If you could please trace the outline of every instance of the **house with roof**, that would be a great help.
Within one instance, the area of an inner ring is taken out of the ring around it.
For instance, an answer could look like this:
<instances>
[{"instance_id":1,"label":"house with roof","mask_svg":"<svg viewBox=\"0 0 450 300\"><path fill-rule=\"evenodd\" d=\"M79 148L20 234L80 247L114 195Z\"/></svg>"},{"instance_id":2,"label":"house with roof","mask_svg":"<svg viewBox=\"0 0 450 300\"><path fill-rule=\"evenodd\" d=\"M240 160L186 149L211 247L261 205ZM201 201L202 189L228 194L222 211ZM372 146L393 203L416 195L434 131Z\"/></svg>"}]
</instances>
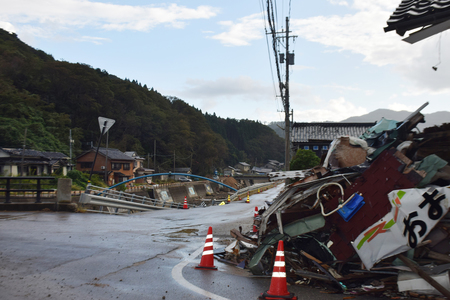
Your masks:
<instances>
[{"instance_id":1,"label":"house with roof","mask_svg":"<svg viewBox=\"0 0 450 300\"><path fill-rule=\"evenodd\" d=\"M97 174L103 178L106 178L106 182L108 185L112 185L134 178L133 168L135 159L129 156L117 149L111 148L100 148L93 169L93 174ZM76 158L77 162L76 166L77 170L89 173L93 165L96 151L97 149L93 148L85 152Z\"/></svg>"},{"instance_id":2,"label":"house with roof","mask_svg":"<svg viewBox=\"0 0 450 300\"><path fill-rule=\"evenodd\" d=\"M280 163L279 161L275 160L268 160L268 163L262 168L267 169L271 169L273 172L282 170L284 167L284 163Z\"/></svg>"},{"instance_id":3,"label":"house with roof","mask_svg":"<svg viewBox=\"0 0 450 300\"><path fill-rule=\"evenodd\" d=\"M377 122L367 122L344 123L330 122L310 122L312 123L303 122L301 123L294 123L292 127L291 139L292 141L292 149L295 153L299 149L312 150L318 157L322 157L326 153L331 142L336 138L340 136L353 136L357 137L363 134L367 130L375 125Z\"/></svg>"},{"instance_id":4,"label":"house with roof","mask_svg":"<svg viewBox=\"0 0 450 300\"><path fill-rule=\"evenodd\" d=\"M59 170L61 170L62 175L66 175L71 166L69 157L63 153L57 152L47 152L30 149L12 148L8 148L0 148L0 174L4 176L16 176L21 175L25 176L44 175L49 175Z\"/></svg>"},{"instance_id":5,"label":"house with roof","mask_svg":"<svg viewBox=\"0 0 450 300\"><path fill-rule=\"evenodd\" d=\"M240 163L236 164L234 168L239 170L243 173L246 173L250 172L251 167L248 163L242 162L238 162Z\"/></svg>"},{"instance_id":6,"label":"house with roof","mask_svg":"<svg viewBox=\"0 0 450 300\"><path fill-rule=\"evenodd\" d=\"M272 172L272 169L268 168L253 167L251 171L252 174L259 175L266 175Z\"/></svg>"},{"instance_id":7,"label":"house with roof","mask_svg":"<svg viewBox=\"0 0 450 300\"><path fill-rule=\"evenodd\" d=\"M236 173L236 169L230 166L223 168L223 175L228 177L232 176L231 177L235 175Z\"/></svg>"},{"instance_id":8,"label":"house with roof","mask_svg":"<svg viewBox=\"0 0 450 300\"><path fill-rule=\"evenodd\" d=\"M140 177L142 176L154 174L154 169L146 168L145 169L144 164L145 158L141 157L134 151L127 151L123 153L134 159L133 167L133 171L134 177ZM136 179L134 183L146 183L151 184L152 182L152 177L149 177L145 178Z\"/></svg>"},{"instance_id":9,"label":"house with roof","mask_svg":"<svg viewBox=\"0 0 450 300\"><path fill-rule=\"evenodd\" d=\"M191 173L191 168L189 167L182 167L178 168L174 168L174 171L172 172L176 173L191 174L192 172ZM178 181L180 178L181 177L186 177L182 175L175 175L174 174L173 179Z\"/></svg>"}]
</instances>

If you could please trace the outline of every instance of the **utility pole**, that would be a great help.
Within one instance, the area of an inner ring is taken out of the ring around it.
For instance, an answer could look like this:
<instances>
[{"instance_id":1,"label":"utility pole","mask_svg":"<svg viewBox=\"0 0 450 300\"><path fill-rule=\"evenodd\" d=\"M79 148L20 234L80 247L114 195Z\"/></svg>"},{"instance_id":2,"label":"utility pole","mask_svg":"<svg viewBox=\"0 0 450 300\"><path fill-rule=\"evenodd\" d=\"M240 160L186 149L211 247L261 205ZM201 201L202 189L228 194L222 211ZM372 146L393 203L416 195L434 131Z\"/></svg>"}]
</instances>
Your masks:
<instances>
[{"instance_id":1,"label":"utility pole","mask_svg":"<svg viewBox=\"0 0 450 300\"><path fill-rule=\"evenodd\" d=\"M285 170L288 171L290 170L290 121L289 114L290 110L289 95L289 66L290 62L289 45L289 20L286 16L286 55L285 53L286 61L286 70L285 93L284 105L285 117Z\"/></svg>"},{"instance_id":2,"label":"utility pole","mask_svg":"<svg viewBox=\"0 0 450 300\"><path fill-rule=\"evenodd\" d=\"M276 28L275 11L273 7L273 0L267 0L267 18L270 29L270 33L272 36L272 44L275 57L275 61L278 80L279 82L280 96L282 100L285 114L285 170L290 171L290 153L291 149L290 136L290 104L289 99L290 95L289 90L289 65L294 65L294 54L289 52L289 39L297 37L290 35L289 27L289 17L286 17L286 27L285 31L277 32ZM286 63L285 73L285 81L283 84L279 63ZM277 50L281 40L285 41L285 53L281 53Z\"/></svg>"},{"instance_id":3,"label":"utility pole","mask_svg":"<svg viewBox=\"0 0 450 300\"><path fill-rule=\"evenodd\" d=\"M24 138L22 151L21 166L21 172L20 176L23 176L24 160L25 150L26 146L26 142L27 128L25 128L25 131Z\"/></svg>"},{"instance_id":4,"label":"utility pole","mask_svg":"<svg viewBox=\"0 0 450 300\"><path fill-rule=\"evenodd\" d=\"M154 140L154 153L153 157L154 169L156 173L156 140Z\"/></svg>"},{"instance_id":5,"label":"utility pole","mask_svg":"<svg viewBox=\"0 0 450 300\"><path fill-rule=\"evenodd\" d=\"M70 154L70 163L72 163L72 146L73 142L72 138L71 129L69 131L69 138Z\"/></svg>"}]
</instances>

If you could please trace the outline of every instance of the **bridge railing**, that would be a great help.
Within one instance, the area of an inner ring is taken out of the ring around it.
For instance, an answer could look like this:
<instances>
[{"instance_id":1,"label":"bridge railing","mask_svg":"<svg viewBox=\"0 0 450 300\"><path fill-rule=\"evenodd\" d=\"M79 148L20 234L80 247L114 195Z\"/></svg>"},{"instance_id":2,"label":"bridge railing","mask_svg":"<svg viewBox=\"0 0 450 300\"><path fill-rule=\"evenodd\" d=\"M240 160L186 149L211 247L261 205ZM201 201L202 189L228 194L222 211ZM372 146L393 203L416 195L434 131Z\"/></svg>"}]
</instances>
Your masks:
<instances>
[{"instance_id":1,"label":"bridge railing","mask_svg":"<svg viewBox=\"0 0 450 300\"><path fill-rule=\"evenodd\" d=\"M112 189L105 189L105 188L92 185L88 185L86 189L85 193L81 194L80 200L79 202L83 204L88 204L116 208L116 212L120 209L137 210L142 211L158 209L183 208L184 204L171 201L167 201L159 200L144 196L141 196Z\"/></svg>"},{"instance_id":2,"label":"bridge railing","mask_svg":"<svg viewBox=\"0 0 450 300\"><path fill-rule=\"evenodd\" d=\"M43 183L43 181L55 180L55 177L43 176L25 176L21 177L0 177L0 186L4 187L0 189L0 193L5 193L5 203L11 203L11 195L16 195L22 192L24 196L31 196L36 198L36 203L41 203L41 194L45 192L49 192L54 193L56 189L44 189L43 186L47 186L52 184L47 183ZM25 182L21 181L24 180ZM25 193L32 193L30 194Z\"/></svg>"}]
</instances>

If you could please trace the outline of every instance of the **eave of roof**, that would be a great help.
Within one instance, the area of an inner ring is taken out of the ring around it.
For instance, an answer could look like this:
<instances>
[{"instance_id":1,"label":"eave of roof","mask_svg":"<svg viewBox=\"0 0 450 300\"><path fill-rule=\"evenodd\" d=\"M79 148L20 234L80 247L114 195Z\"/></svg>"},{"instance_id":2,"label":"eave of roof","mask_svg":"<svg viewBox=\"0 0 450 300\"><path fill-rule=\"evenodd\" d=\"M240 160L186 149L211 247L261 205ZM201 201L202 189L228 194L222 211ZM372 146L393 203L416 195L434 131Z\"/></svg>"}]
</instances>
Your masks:
<instances>
[{"instance_id":1,"label":"eave of roof","mask_svg":"<svg viewBox=\"0 0 450 300\"><path fill-rule=\"evenodd\" d=\"M387 21L388 26L383 29L387 32L395 30L401 37L407 32L406 31L422 27L434 25L449 20L450 16L450 0L420 1L422 0L403 0Z\"/></svg>"}]
</instances>

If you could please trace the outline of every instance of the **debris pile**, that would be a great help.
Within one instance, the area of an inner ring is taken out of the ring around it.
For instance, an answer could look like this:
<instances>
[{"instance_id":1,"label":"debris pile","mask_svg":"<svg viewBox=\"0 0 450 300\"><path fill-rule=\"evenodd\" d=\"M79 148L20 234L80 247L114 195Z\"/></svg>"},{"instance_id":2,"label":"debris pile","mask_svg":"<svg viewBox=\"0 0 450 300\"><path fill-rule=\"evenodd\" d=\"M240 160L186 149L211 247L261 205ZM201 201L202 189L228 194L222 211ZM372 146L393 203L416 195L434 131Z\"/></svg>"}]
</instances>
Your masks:
<instances>
[{"instance_id":1,"label":"debris pile","mask_svg":"<svg viewBox=\"0 0 450 300\"><path fill-rule=\"evenodd\" d=\"M359 295L368 293L393 297L431 295L450 298L450 238L450 216L449 212L450 184L450 123L418 132L416 125L424 122L424 116L420 112L428 102L402 122L383 119L360 137L341 136L330 144L329 150L321 165L309 170L273 174L272 181L290 178L292 183L286 186L274 200L267 202L267 207L259 209L253 223L258 232L245 234L233 229L230 234L237 240L228 247L224 258L250 270L254 275L271 275L278 241L284 240L287 278L292 283L320 286L329 291Z\"/></svg>"}]
</instances>

